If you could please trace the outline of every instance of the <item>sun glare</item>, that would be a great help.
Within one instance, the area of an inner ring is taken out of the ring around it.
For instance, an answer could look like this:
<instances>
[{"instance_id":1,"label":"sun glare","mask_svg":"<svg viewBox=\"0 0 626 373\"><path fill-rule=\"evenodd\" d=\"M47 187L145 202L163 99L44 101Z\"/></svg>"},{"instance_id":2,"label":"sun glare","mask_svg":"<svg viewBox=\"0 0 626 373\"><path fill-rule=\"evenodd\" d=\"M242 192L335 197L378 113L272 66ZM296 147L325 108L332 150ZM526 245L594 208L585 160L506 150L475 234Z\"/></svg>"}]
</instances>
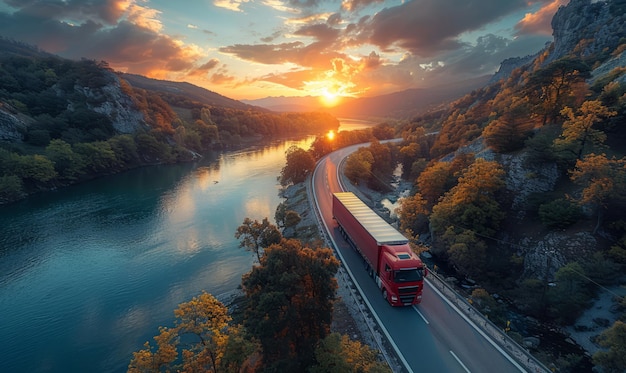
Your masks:
<instances>
[{"instance_id":1,"label":"sun glare","mask_svg":"<svg viewBox=\"0 0 626 373\"><path fill-rule=\"evenodd\" d=\"M338 94L324 90L322 97L321 95L321 100L324 105L328 107L330 107L334 106L338 104L340 100L340 96Z\"/></svg>"},{"instance_id":2,"label":"sun glare","mask_svg":"<svg viewBox=\"0 0 626 373\"><path fill-rule=\"evenodd\" d=\"M327 139L331 141L334 140L335 136L335 132L332 130L330 130L327 134Z\"/></svg>"}]
</instances>

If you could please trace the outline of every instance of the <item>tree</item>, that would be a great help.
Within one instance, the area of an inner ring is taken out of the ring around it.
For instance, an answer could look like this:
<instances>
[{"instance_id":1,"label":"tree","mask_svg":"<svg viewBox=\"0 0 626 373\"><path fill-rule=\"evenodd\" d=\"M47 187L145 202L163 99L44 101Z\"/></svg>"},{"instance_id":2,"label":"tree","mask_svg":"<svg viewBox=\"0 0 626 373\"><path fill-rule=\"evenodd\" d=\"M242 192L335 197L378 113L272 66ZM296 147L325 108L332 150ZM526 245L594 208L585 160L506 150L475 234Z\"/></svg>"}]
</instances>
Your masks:
<instances>
[{"instance_id":1,"label":"tree","mask_svg":"<svg viewBox=\"0 0 626 373\"><path fill-rule=\"evenodd\" d=\"M247 250L255 253L260 263L261 260L261 250L268 247L273 244L279 243L283 237L277 227L270 223L267 217L260 222L246 217L241 226L238 227L234 237L241 240L239 245Z\"/></svg>"},{"instance_id":2,"label":"tree","mask_svg":"<svg viewBox=\"0 0 626 373\"><path fill-rule=\"evenodd\" d=\"M374 158L371 152L365 148L359 148L356 152L350 155L346 161L344 173L347 178L354 184L358 184L362 180L367 180L371 177L372 165L374 161Z\"/></svg>"},{"instance_id":3,"label":"tree","mask_svg":"<svg viewBox=\"0 0 626 373\"><path fill-rule=\"evenodd\" d=\"M376 139L380 140L391 139L395 137L395 130L393 126L391 124L387 123L380 123L372 128L372 134Z\"/></svg>"},{"instance_id":4,"label":"tree","mask_svg":"<svg viewBox=\"0 0 626 373\"><path fill-rule=\"evenodd\" d=\"M412 232L420 232L427 222L427 218L429 211L427 207L427 203L418 192L417 194L400 199L400 205L398 209L400 231L404 232L408 230Z\"/></svg>"},{"instance_id":5,"label":"tree","mask_svg":"<svg viewBox=\"0 0 626 373\"><path fill-rule=\"evenodd\" d=\"M468 229L477 234L490 236L494 234L505 214L496 199L496 195L504 186L504 170L497 162L489 161L479 158L467 169L462 174L457 185L447 192L433 208L430 221L434 234L443 234L449 226L454 226L460 229Z\"/></svg>"},{"instance_id":6,"label":"tree","mask_svg":"<svg viewBox=\"0 0 626 373\"><path fill-rule=\"evenodd\" d=\"M51 141L45 150L46 155L54 164L55 169L62 178L68 180L75 180L80 175L85 164L81 156L73 151L71 145L64 141L59 139L56 139Z\"/></svg>"},{"instance_id":7,"label":"tree","mask_svg":"<svg viewBox=\"0 0 626 373\"><path fill-rule=\"evenodd\" d=\"M448 248L447 252L450 262L457 268L459 272L471 277L477 277L483 274L485 270L487 255L487 246L485 242L476 237L475 233L470 230L465 229L460 231L451 226L449 226L443 236L443 240Z\"/></svg>"},{"instance_id":8,"label":"tree","mask_svg":"<svg viewBox=\"0 0 626 373\"><path fill-rule=\"evenodd\" d=\"M304 181L309 174L315 169L315 161L310 153L294 145L289 148L286 152L286 164L281 171L280 182L283 186L291 184L296 184Z\"/></svg>"},{"instance_id":9,"label":"tree","mask_svg":"<svg viewBox=\"0 0 626 373\"><path fill-rule=\"evenodd\" d=\"M156 346L146 342L143 349L134 353L128 368L128 373L172 371L199 372L209 372L228 371L224 368L243 365L245 358L231 351L227 351L227 347L238 345L240 350L243 339L239 337L242 329L229 327L230 318L227 308L210 294L204 292L188 302L181 303L174 313L176 318L175 326L171 328L163 327L159 328L159 335L155 336ZM254 341L248 340L243 349L247 352L253 351L257 348ZM233 365L233 356L240 356L238 361ZM229 356L228 360L223 363L223 356ZM234 372L239 370L227 369Z\"/></svg>"},{"instance_id":10,"label":"tree","mask_svg":"<svg viewBox=\"0 0 626 373\"><path fill-rule=\"evenodd\" d=\"M601 366L603 370L608 373L615 373L624 372L626 369L626 324L623 322L618 320L608 329L601 334L597 341L600 346L608 349L599 351L593 355L593 360L594 364Z\"/></svg>"},{"instance_id":11,"label":"tree","mask_svg":"<svg viewBox=\"0 0 626 373\"><path fill-rule=\"evenodd\" d=\"M337 283L334 276L339 267L339 263L329 248L312 249L305 247L298 240L284 239L278 244L274 244L265 250L259 265L254 267L251 272L243 276L242 285L246 295L244 327L262 344L263 358L267 371L305 371L314 362L314 350L317 342L329 334Z\"/></svg>"},{"instance_id":12,"label":"tree","mask_svg":"<svg viewBox=\"0 0 626 373\"><path fill-rule=\"evenodd\" d=\"M310 370L311 373L380 373L391 372L391 368L377 360L377 352L366 345L361 344L359 341L351 341L347 335L341 335L337 333L333 333L321 340L315 350L315 354L316 364Z\"/></svg>"},{"instance_id":13,"label":"tree","mask_svg":"<svg viewBox=\"0 0 626 373\"><path fill-rule=\"evenodd\" d=\"M500 117L494 120L484 129L483 134L486 144L494 149L495 151L504 153L513 151L522 148L526 139L528 138L534 126L533 122L528 115L528 104L527 100L518 100L513 102Z\"/></svg>"},{"instance_id":14,"label":"tree","mask_svg":"<svg viewBox=\"0 0 626 373\"><path fill-rule=\"evenodd\" d=\"M585 80L590 76L590 68L579 59L564 58L553 62L547 66L534 72L531 76L526 86L526 92L531 104L534 104L537 113L541 115L543 125L547 124L548 120L555 124L561 110L567 103L577 85L584 84Z\"/></svg>"},{"instance_id":15,"label":"tree","mask_svg":"<svg viewBox=\"0 0 626 373\"><path fill-rule=\"evenodd\" d=\"M584 151L588 146L596 147L604 143L606 136L604 132L594 129L593 125L601 121L606 118L616 115L616 111L611 111L600 102L601 101L585 101L580 108L576 116L571 108L565 107L561 112L567 119L563 124L563 131L560 137L553 142L557 150L567 151L573 154L577 160L581 159Z\"/></svg>"},{"instance_id":16,"label":"tree","mask_svg":"<svg viewBox=\"0 0 626 373\"><path fill-rule=\"evenodd\" d=\"M626 158L618 159L608 159L605 154L597 155L593 153L577 161L575 167L570 173L570 177L572 181L584 187L579 203L582 205L590 205L597 210L597 222L594 231L594 235L601 224L604 211L612 204L623 205L626 201Z\"/></svg>"}]
</instances>

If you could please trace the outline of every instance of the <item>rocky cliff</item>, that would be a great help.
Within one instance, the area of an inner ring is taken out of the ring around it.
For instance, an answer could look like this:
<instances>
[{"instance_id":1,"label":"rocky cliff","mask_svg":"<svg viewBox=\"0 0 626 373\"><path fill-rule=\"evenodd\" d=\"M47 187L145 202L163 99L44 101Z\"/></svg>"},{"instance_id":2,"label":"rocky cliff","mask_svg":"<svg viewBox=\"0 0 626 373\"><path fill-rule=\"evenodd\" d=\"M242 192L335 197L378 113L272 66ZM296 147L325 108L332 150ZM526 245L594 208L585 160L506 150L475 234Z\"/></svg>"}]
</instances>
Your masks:
<instances>
[{"instance_id":1,"label":"rocky cliff","mask_svg":"<svg viewBox=\"0 0 626 373\"><path fill-rule=\"evenodd\" d=\"M585 57L605 51L612 51L620 44L620 39L626 36L626 15L620 10L624 6L618 6L619 1L615 0L603 1L581 0L571 0L569 4L559 8L552 20L552 24L554 40L553 49L546 62L550 62L563 57L573 52L581 57Z\"/></svg>"}]
</instances>

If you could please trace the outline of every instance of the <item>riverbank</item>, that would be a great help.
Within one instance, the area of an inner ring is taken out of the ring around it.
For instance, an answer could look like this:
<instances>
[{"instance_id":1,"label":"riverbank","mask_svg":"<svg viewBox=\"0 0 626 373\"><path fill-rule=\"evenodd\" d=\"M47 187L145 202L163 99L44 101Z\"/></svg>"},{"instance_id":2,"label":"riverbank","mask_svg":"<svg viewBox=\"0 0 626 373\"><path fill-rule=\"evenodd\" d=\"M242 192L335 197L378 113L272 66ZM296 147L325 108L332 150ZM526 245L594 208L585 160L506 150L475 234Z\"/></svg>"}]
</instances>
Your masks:
<instances>
[{"instance_id":1,"label":"riverbank","mask_svg":"<svg viewBox=\"0 0 626 373\"><path fill-rule=\"evenodd\" d=\"M331 331L347 335L352 339L367 345L380 352L385 361L389 364L394 372L401 371L402 369L386 339L380 330L345 269L341 266L336 276L338 285L337 298L333 312L333 321L331 325ZM279 194L284 199L283 203L286 209L296 211L302 219L295 227L284 229L282 234L286 237L298 239L312 247L330 246L325 240L324 235L318 225L316 214L305 183L300 183L283 189ZM364 186L354 186L340 172L344 184L388 221L394 220L390 217L393 212L387 207L394 204L406 189L410 188L410 184L399 180L393 184L393 188L390 192L383 194L370 189Z\"/></svg>"}]
</instances>

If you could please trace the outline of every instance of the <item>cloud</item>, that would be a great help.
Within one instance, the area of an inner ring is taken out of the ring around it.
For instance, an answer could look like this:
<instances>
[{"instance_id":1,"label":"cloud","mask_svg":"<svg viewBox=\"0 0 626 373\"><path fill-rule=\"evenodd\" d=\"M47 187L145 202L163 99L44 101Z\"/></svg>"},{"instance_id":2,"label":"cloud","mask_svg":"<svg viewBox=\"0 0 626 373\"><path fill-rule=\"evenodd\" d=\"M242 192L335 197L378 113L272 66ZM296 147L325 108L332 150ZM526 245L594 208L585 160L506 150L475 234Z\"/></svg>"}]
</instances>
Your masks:
<instances>
[{"instance_id":1,"label":"cloud","mask_svg":"<svg viewBox=\"0 0 626 373\"><path fill-rule=\"evenodd\" d=\"M549 2L542 7L535 13L527 13L522 20L515 25L518 35L529 34L535 34L552 35L551 21L554 15L560 6L566 5L570 0L554 0Z\"/></svg>"},{"instance_id":2,"label":"cloud","mask_svg":"<svg viewBox=\"0 0 626 373\"><path fill-rule=\"evenodd\" d=\"M160 32L162 26L158 18L161 12L137 5L134 1L97 0L85 1L36 0L24 1L11 0L6 3L17 8L12 14L0 13L0 34L12 38L36 45L45 50L71 59L87 58L107 61L114 69L152 76L161 76L168 71L181 71L191 68L204 54L201 49L193 45L186 45L180 41Z\"/></svg>"},{"instance_id":3,"label":"cloud","mask_svg":"<svg viewBox=\"0 0 626 373\"><path fill-rule=\"evenodd\" d=\"M341 5L342 9L343 9L347 11L355 11L361 8L363 8L375 3L383 3L384 0L344 0Z\"/></svg>"},{"instance_id":4,"label":"cloud","mask_svg":"<svg viewBox=\"0 0 626 373\"><path fill-rule=\"evenodd\" d=\"M251 0L215 0L213 3L215 6L237 12L242 12L241 7L241 5L250 1Z\"/></svg>"},{"instance_id":5,"label":"cloud","mask_svg":"<svg viewBox=\"0 0 626 373\"><path fill-rule=\"evenodd\" d=\"M489 23L525 6L525 0L515 0L505 1L479 0L468 2L453 0L415 0L406 2L398 6L383 9L372 18L363 32L368 33L369 42L387 51L401 48L420 56L431 56L441 52L455 49L462 46L457 37L464 32L477 30Z\"/></svg>"}]
</instances>

